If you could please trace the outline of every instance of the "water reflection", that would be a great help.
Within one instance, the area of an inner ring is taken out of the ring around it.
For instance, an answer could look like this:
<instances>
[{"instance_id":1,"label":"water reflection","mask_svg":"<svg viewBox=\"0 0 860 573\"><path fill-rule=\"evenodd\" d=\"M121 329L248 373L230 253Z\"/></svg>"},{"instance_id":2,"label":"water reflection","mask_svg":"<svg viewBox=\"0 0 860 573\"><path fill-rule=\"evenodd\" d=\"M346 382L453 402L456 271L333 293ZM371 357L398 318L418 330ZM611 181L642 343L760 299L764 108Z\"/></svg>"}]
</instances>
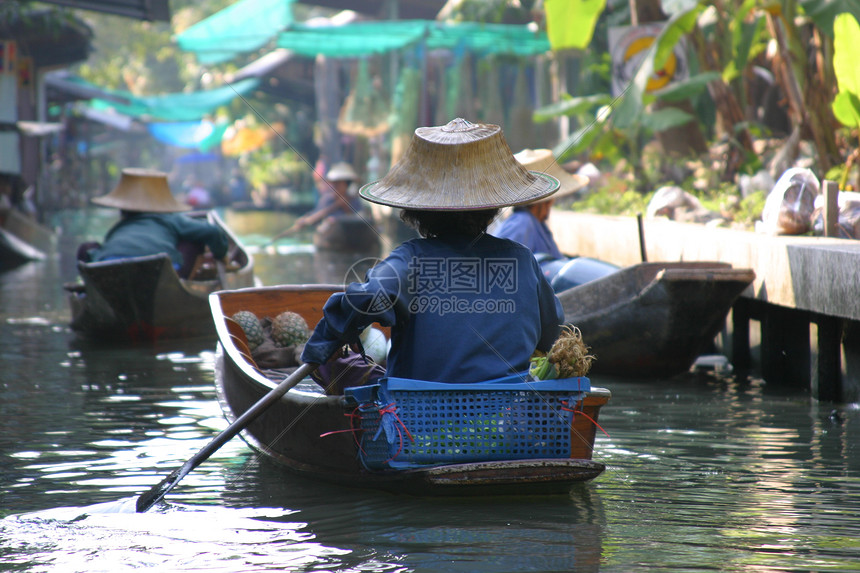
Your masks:
<instances>
[{"instance_id":1,"label":"water reflection","mask_svg":"<svg viewBox=\"0 0 860 573\"><path fill-rule=\"evenodd\" d=\"M592 383L612 389L613 399L600 413L609 437L598 433L595 457L607 464L607 472L565 496L478 499L423 499L330 486L287 474L234 439L182 480L163 503L145 514L130 513L135 499L196 453L226 424L215 397L212 366L214 341L189 341L158 348L114 348L77 341L68 328L68 309L60 284L76 274L66 254L0 275L0 569L26 571L113 571L154 567L160 570L258 571L267 569L309 571L710 571L856 571L860 553L860 412L856 405L821 405L802 392L781 390L760 380L699 375L649 381L594 379ZM321 268L335 279L345 261L317 262L311 250L284 242L272 250L259 248L268 236L259 232L254 254L263 283L318 282Z\"/></svg>"},{"instance_id":2,"label":"water reflection","mask_svg":"<svg viewBox=\"0 0 860 573\"><path fill-rule=\"evenodd\" d=\"M307 523L316 536L336 546L354 548L364 561L371 558L419 571L597 571L599 567L602 534L605 528L605 516L599 495L590 483L573 489L569 496L539 496L476 498L423 498L352 489L317 483L290 475L268 461L254 458L237 473L227 477L228 485L222 494L227 505L282 505L298 510L298 517Z\"/></svg>"}]
</instances>

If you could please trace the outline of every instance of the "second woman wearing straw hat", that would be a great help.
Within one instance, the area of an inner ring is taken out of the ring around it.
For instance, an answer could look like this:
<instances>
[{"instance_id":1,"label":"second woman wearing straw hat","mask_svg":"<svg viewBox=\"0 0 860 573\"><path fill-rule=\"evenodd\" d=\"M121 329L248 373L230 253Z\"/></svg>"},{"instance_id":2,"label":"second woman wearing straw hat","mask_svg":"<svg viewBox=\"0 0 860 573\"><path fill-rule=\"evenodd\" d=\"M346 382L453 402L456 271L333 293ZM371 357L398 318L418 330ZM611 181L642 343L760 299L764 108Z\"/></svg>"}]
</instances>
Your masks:
<instances>
[{"instance_id":1,"label":"second woman wearing straw hat","mask_svg":"<svg viewBox=\"0 0 860 573\"><path fill-rule=\"evenodd\" d=\"M226 254L229 246L228 237L222 229L205 221L189 218L180 212L191 210L190 206L177 201L170 190L165 173L141 168L127 168L122 171L120 182L109 194L91 199L94 204L120 209L121 218L107 233L103 243L95 248L79 254L79 258L91 261L99 261L164 253L168 254L181 277L193 262L193 257L184 257L179 248L179 243L185 243L202 252L204 246L208 246L214 257L221 260Z\"/></svg>"},{"instance_id":2,"label":"second woman wearing straw hat","mask_svg":"<svg viewBox=\"0 0 860 573\"><path fill-rule=\"evenodd\" d=\"M382 180L364 186L359 193L366 200L403 209L402 218L417 228L422 238L409 240L395 249L387 258L368 271L365 282L348 284L344 292L333 295L324 306L324 317L317 325L301 356L304 362L324 364L345 344L357 344L360 331L375 321L391 328L392 345L387 361L388 376L446 382L478 382L525 370L534 349L547 351L555 340L563 317L561 306L529 250L516 242L487 235L484 231L502 206L521 204L545 198L557 191L558 181L547 175L528 171L515 160L498 126L473 124L458 118L445 126L418 128L405 155Z\"/></svg>"},{"instance_id":3,"label":"second woman wearing straw hat","mask_svg":"<svg viewBox=\"0 0 860 573\"><path fill-rule=\"evenodd\" d=\"M584 187L588 182L587 178L577 175L572 175L563 170L556 161L550 149L526 149L514 155L516 159L528 169L549 174L560 181L559 191L551 197L516 207L510 217L506 219L494 233L496 236L514 240L524 245L537 255L548 255L555 260L563 257L546 222L550 214L554 201L562 197L571 195Z\"/></svg>"}]
</instances>

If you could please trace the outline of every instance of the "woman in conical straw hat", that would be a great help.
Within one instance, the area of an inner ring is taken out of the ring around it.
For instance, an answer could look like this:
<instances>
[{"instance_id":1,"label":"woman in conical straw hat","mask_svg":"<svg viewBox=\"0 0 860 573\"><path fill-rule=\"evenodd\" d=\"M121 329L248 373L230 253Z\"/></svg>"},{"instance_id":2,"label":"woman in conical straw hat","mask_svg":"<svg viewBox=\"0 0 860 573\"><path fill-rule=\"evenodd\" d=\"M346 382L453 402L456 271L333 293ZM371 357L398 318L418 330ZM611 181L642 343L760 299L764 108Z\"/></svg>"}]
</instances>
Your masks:
<instances>
[{"instance_id":1,"label":"woman in conical straw hat","mask_svg":"<svg viewBox=\"0 0 860 573\"><path fill-rule=\"evenodd\" d=\"M550 149L524 149L513 156L527 169L550 175L559 180L560 184L558 192L550 197L515 207L513 212L499 227L493 234L499 237L511 239L524 245L537 255L546 255L554 259L563 257L547 224L554 201L562 197L572 195L586 186L589 180L582 176L569 174L560 167Z\"/></svg>"},{"instance_id":2,"label":"woman in conical straw hat","mask_svg":"<svg viewBox=\"0 0 860 573\"><path fill-rule=\"evenodd\" d=\"M361 216L364 207L359 199L349 193L350 185L359 179L353 167L348 162L337 162L326 172L325 181L325 186L321 188L319 198L314 208L308 213L300 217L289 227L271 239L269 244L273 243L279 239L320 223L327 219L348 216Z\"/></svg>"},{"instance_id":3,"label":"woman in conical straw hat","mask_svg":"<svg viewBox=\"0 0 860 573\"><path fill-rule=\"evenodd\" d=\"M575 194L588 184L588 178L580 175L569 174L559 165L550 149L524 149L514 156L526 169L548 174L559 180L560 184L558 192L550 197L514 207L512 214L500 224L493 234L498 237L510 239L520 243L529 248L537 258L544 274L557 293L562 291L617 271L619 267L603 261L582 257L569 258L562 254L547 224L554 202L561 198Z\"/></svg>"},{"instance_id":4,"label":"woman in conical straw hat","mask_svg":"<svg viewBox=\"0 0 860 573\"><path fill-rule=\"evenodd\" d=\"M366 274L365 282L348 284L344 292L333 295L324 306L324 318L318 323L301 359L306 362L324 365L346 344L357 345L360 332L374 321L391 328L392 345L387 360L387 376L445 382L476 382L526 370L533 350L547 351L555 340L563 317L562 309L530 251L518 243L488 235L485 231L502 206L516 205L543 199L555 193L560 183L549 174L528 171L513 156L498 126L455 119L446 125L416 129L408 150L384 178L360 188L360 196L366 200L403 209L401 217L417 229L421 237L404 242Z\"/></svg>"},{"instance_id":5,"label":"woman in conical straw hat","mask_svg":"<svg viewBox=\"0 0 860 573\"><path fill-rule=\"evenodd\" d=\"M102 244L78 256L86 261L100 261L165 253L169 255L176 269L182 274L183 266L188 267L194 260L186 261L178 247L182 243L191 244L201 253L207 245L214 257L220 259L226 255L229 245L227 236L222 229L205 221L191 218L181 213L192 208L176 200L169 187L166 174L160 171L138 168L127 168L122 171L121 180L109 194L90 199L94 204L120 209L120 219L108 232Z\"/></svg>"}]
</instances>

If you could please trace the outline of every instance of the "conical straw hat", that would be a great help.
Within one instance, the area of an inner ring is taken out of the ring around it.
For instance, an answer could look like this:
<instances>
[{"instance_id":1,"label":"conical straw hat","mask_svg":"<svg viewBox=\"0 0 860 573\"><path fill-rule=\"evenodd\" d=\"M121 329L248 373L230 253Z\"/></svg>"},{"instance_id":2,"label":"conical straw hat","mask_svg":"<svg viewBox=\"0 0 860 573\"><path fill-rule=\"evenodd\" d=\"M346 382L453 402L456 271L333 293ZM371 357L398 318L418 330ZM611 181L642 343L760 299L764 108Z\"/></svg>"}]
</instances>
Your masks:
<instances>
[{"instance_id":1,"label":"conical straw hat","mask_svg":"<svg viewBox=\"0 0 860 573\"><path fill-rule=\"evenodd\" d=\"M173 195L169 187L166 173L142 168L124 168L118 184L111 192L105 195L90 199L93 203L104 206L117 208L126 211L164 213L187 211L191 209L189 205L178 202Z\"/></svg>"},{"instance_id":2,"label":"conical straw hat","mask_svg":"<svg viewBox=\"0 0 860 573\"><path fill-rule=\"evenodd\" d=\"M558 180L560 184L558 191L551 198L556 199L575 193L590 183L587 177L577 174L570 174L559 165L550 149L524 149L513 156L529 170L547 174Z\"/></svg>"},{"instance_id":3,"label":"conical straw hat","mask_svg":"<svg viewBox=\"0 0 860 573\"><path fill-rule=\"evenodd\" d=\"M336 181L355 181L358 177L353 167L348 162L338 162L333 165L326 174L326 179L333 182Z\"/></svg>"},{"instance_id":4,"label":"conical straw hat","mask_svg":"<svg viewBox=\"0 0 860 573\"><path fill-rule=\"evenodd\" d=\"M381 180L362 186L359 194L368 201L405 209L420 210L471 210L488 209L529 203L548 197L558 189L559 183L552 176L538 172L531 172L517 162L507 144L499 126L488 124L475 124L458 117L444 126L418 128L402 158Z\"/></svg>"}]
</instances>

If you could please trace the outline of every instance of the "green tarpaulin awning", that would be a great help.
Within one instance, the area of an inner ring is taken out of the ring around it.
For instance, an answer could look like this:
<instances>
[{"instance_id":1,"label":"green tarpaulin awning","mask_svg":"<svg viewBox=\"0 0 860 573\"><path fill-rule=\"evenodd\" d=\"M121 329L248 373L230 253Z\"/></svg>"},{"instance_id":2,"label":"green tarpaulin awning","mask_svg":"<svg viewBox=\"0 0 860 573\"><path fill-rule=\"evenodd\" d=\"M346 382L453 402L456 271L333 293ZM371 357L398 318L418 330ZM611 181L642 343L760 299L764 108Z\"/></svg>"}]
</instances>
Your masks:
<instances>
[{"instance_id":1,"label":"green tarpaulin awning","mask_svg":"<svg viewBox=\"0 0 860 573\"><path fill-rule=\"evenodd\" d=\"M361 22L338 26L321 27L296 24L278 35L277 46L308 57L319 55L336 58L349 58L360 57L402 49L426 39L428 49L462 49L482 55L503 54L527 56L549 51L550 47L545 31L534 31L525 25L482 24L477 23L448 24L426 20L401 20L395 21Z\"/></svg>"},{"instance_id":2,"label":"green tarpaulin awning","mask_svg":"<svg viewBox=\"0 0 860 573\"><path fill-rule=\"evenodd\" d=\"M136 118L143 121L197 121L211 114L218 108L228 104L237 97L247 95L259 85L259 79L249 78L216 89L187 93L173 93L148 96L136 96L126 91L98 88L101 92L117 96L117 102L99 98L91 100L90 107L97 111L112 110L120 114ZM72 81L84 86L97 87L79 78L67 78L67 81ZM119 103L121 97L129 103Z\"/></svg>"},{"instance_id":3,"label":"green tarpaulin awning","mask_svg":"<svg viewBox=\"0 0 860 573\"><path fill-rule=\"evenodd\" d=\"M247 53L260 49L293 23L292 6L294 0L240 0L228 7L193 25L175 37L177 44L182 50L194 52L200 63L213 64L227 61L242 53Z\"/></svg>"}]
</instances>

